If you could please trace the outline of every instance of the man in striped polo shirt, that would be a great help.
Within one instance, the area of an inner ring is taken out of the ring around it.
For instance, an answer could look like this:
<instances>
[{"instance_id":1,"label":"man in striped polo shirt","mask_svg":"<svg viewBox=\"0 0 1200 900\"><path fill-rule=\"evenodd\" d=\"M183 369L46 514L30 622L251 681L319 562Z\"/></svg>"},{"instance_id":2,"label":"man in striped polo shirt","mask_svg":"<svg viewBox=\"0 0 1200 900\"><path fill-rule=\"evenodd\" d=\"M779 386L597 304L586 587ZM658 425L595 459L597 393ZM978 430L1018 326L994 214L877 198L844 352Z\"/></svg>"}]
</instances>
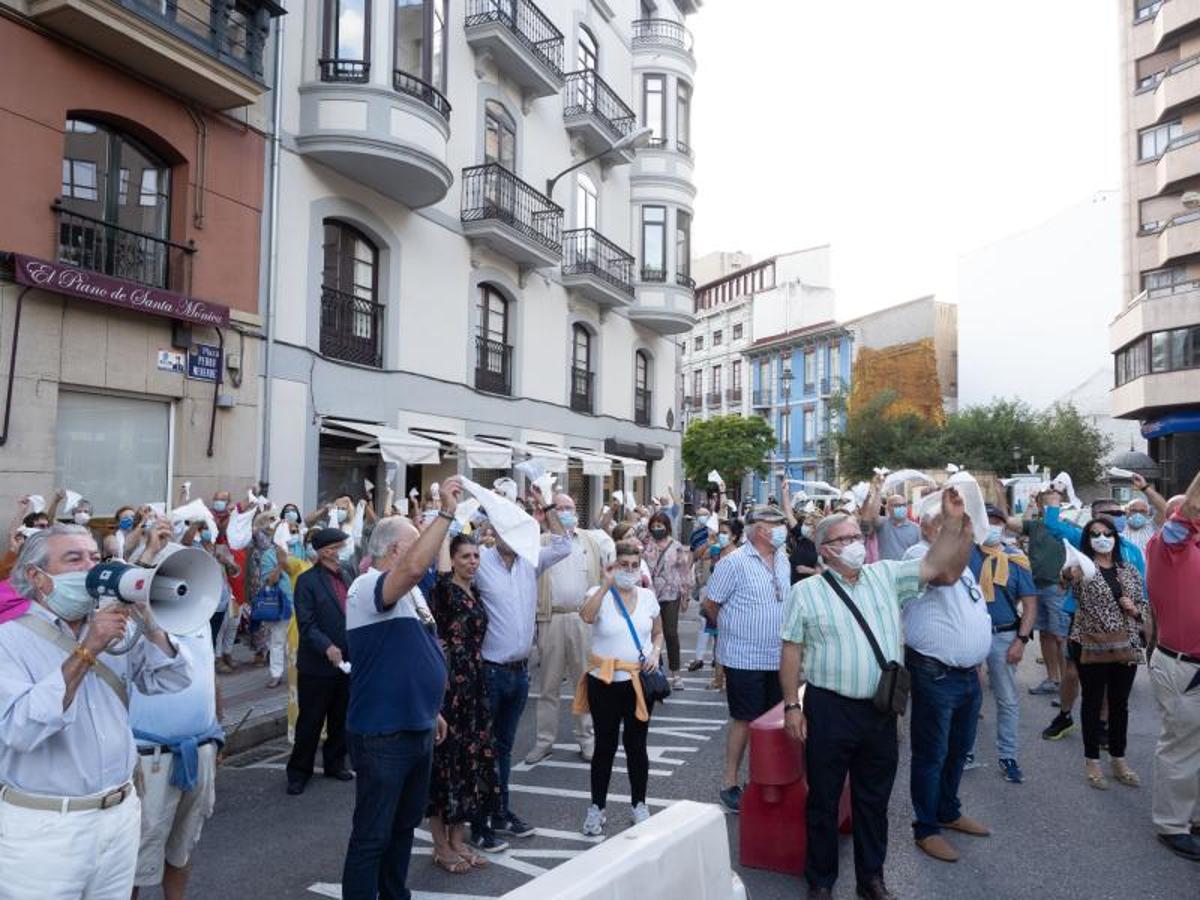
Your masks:
<instances>
[{"instance_id":1,"label":"man in striped polo shirt","mask_svg":"<svg viewBox=\"0 0 1200 900\"><path fill-rule=\"evenodd\" d=\"M804 741L808 783L806 876L810 900L831 899L838 872L837 816L839 800L847 773L851 779L857 894L869 900L888 900L893 897L882 879L887 846L887 809L898 761L896 716L878 711L872 701L882 672L868 640L827 577L813 577L794 585L784 611L780 676L787 730L793 738ZM866 549L857 519L844 513L828 516L819 523L813 538L828 573L859 609L888 662L902 660L900 606L917 597L925 584L955 584L966 566L974 540L962 499L952 487L942 495L944 527L922 560L865 563ZM807 680L803 706L799 698L802 657Z\"/></svg>"},{"instance_id":2,"label":"man in striped polo shirt","mask_svg":"<svg viewBox=\"0 0 1200 900\"><path fill-rule=\"evenodd\" d=\"M737 779L749 736L749 723L780 702L779 677L780 628L783 604L790 586L790 563L786 548L787 527L784 513L775 506L756 506L746 515L746 544L716 564L709 581L705 606L710 617L715 614L718 622L717 660L724 668L730 722L728 731L723 782L719 796L723 804L734 813L740 810L741 788Z\"/></svg>"}]
</instances>

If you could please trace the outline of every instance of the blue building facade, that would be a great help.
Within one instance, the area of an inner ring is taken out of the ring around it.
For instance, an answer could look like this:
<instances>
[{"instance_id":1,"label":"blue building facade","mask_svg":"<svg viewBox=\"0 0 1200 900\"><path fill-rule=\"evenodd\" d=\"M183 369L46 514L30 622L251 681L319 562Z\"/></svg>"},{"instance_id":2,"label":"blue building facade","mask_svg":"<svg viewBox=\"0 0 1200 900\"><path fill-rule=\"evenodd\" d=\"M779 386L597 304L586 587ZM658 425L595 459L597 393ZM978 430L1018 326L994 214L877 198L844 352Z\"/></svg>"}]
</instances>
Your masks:
<instances>
[{"instance_id":1,"label":"blue building facade","mask_svg":"<svg viewBox=\"0 0 1200 900\"><path fill-rule=\"evenodd\" d=\"M765 479L755 474L749 477L748 492L758 502L765 502L770 495L778 495L780 478L836 481L837 458L833 435L845 427L844 403L836 403L836 398L848 396L851 384L853 345L851 334L836 322L827 322L756 341L747 352L750 371L752 414L764 417L772 426L776 435L776 445L770 461L770 475Z\"/></svg>"}]
</instances>

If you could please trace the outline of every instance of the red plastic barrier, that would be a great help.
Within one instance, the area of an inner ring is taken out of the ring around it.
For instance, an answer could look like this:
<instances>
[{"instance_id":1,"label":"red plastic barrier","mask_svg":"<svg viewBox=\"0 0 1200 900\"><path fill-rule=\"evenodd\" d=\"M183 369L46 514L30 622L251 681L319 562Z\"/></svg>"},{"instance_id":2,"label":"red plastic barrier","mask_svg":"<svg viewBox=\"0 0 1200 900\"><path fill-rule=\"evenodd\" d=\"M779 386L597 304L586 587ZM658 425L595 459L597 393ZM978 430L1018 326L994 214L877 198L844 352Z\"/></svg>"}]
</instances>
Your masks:
<instances>
[{"instance_id":1,"label":"red plastic barrier","mask_svg":"<svg viewBox=\"0 0 1200 900\"><path fill-rule=\"evenodd\" d=\"M791 739L784 730L783 704L781 703L750 724L749 751L750 779L742 795L739 820L739 860L742 865L797 875L803 874L806 858L806 804L808 791L805 773L803 744ZM850 791L848 778L839 805L839 831L847 835L851 829Z\"/></svg>"}]
</instances>

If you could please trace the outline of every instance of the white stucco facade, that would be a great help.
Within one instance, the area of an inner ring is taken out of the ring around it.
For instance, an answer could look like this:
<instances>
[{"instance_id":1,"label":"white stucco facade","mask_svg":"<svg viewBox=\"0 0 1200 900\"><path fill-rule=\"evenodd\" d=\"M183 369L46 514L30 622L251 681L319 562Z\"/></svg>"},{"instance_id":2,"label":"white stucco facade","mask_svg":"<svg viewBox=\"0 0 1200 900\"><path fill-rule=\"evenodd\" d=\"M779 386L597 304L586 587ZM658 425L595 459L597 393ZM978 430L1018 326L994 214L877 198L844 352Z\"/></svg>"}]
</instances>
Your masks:
<instances>
[{"instance_id":1,"label":"white stucco facade","mask_svg":"<svg viewBox=\"0 0 1200 900\"><path fill-rule=\"evenodd\" d=\"M597 4L583 0L506 4L434 0L368 4L365 37L354 30L354 6L308 0L290 13L285 48L275 331L272 360L269 468L272 497L313 505L367 478L380 484L385 460L370 437L381 428L435 441L434 455L399 469L396 495L459 471L487 481L527 456L522 447L552 448L571 460L559 479L598 513L601 497L615 486L657 491L677 482L680 465L676 346L672 337L694 321L687 249L691 207L690 95L695 63L679 6L659 0L650 20L637 0ZM635 152L610 151L613 141L650 119L656 140ZM460 446L472 440L515 447L507 464ZM662 105L646 109L646 75L663 87ZM547 199L547 179L598 152L603 156L561 177ZM644 234L644 206L653 206L651 234ZM331 15L342 29L331 50Z\"/></svg>"}]
</instances>

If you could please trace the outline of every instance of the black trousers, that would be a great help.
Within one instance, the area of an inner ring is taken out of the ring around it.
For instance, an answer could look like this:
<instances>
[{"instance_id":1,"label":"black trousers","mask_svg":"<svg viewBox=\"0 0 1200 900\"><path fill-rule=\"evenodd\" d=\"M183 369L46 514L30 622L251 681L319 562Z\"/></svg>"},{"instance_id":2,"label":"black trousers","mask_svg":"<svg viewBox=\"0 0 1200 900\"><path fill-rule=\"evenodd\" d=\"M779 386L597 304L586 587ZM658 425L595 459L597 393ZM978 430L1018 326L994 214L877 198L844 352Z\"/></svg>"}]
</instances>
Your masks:
<instances>
[{"instance_id":1,"label":"black trousers","mask_svg":"<svg viewBox=\"0 0 1200 900\"><path fill-rule=\"evenodd\" d=\"M593 722L595 742L590 771L592 803L604 810L618 742L619 732L623 731L623 743L630 783L631 804L635 806L645 801L648 781L649 765L647 749L648 722L639 721L636 717L636 697L631 681L606 683L588 674L586 681L588 701Z\"/></svg>"},{"instance_id":2,"label":"black trousers","mask_svg":"<svg viewBox=\"0 0 1200 900\"><path fill-rule=\"evenodd\" d=\"M1077 667L1081 688L1082 726L1085 758L1095 760L1100 759L1100 732L1101 714L1106 694L1108 702L1108 749L1110 756L1120 758L1125 756L1128 722L1128 702L1138 666L1124 663L1079 663Z\"/></svg>"},{"instance_id":3,"label":"black trousers","mask_svg":"<svg viewBox=\"0 0 1200 900\"><path fill-rule=\"evenodd\" d=\"M331 677L308 675L298 672L298 712L293 750L287 765L288 782L306 781L312 776L315 757L323 726L326 732L326 739L323 746L323 767L326 774L331 775L344 769L347 750L345 728L349 697L350 677L340 673Z\"/></svg>"},{"instance_id":4,"label":"black trousers","mask_svg":"<svg viewBox=\"0 0 1200 900\"><path fill-rule=\"evenodd\" d=\"M805 748L808 785L806 878L811 886L833 888L838 875L838 808L847 773L851 781L854 853L857 882L861 885L873 877L882 875L887 849L887 811L898 762L896 717L879 713L870 700L851 699L809 684L806 691L805 710L809 733Z\"/></svg>"}]
</instances>

